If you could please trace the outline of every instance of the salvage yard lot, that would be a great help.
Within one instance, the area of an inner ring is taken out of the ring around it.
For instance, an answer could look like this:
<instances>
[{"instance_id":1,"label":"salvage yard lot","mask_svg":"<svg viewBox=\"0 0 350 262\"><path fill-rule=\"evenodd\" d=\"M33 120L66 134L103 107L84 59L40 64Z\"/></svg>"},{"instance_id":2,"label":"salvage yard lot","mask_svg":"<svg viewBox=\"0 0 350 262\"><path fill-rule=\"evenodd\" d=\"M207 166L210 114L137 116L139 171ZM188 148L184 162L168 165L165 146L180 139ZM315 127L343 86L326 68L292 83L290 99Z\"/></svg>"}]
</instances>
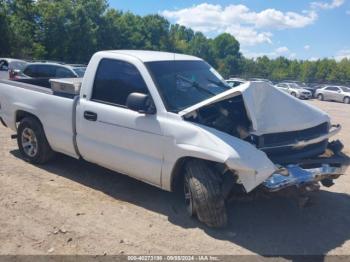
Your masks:
<instances>
[{"instance_id":1,"label":"salvage yard lot","mask_svg":"<svg viewBox=\"0 0 350 262\"><path fill-rule=\"evenodd\" d=\"M350 172L336 181L336 185L328 189L324 188L313 196L312 206L300 209L295 200L283 198L247 200L231 203L229 208L230 226L223 230L208 229L195 220L187 217L178 196L88 163L60 155L46 166L34 166L22 161L15 141L10 139L11 131L0 126L0 254L124 254L254 254L265 255L328 254L350 255ZM333 122L342 124L343 130L338 136L346 146L345 152L350 153L350 105L329 102L309 101L309 103L319 107L330 114Z\"/></svg>"}]
</instances>

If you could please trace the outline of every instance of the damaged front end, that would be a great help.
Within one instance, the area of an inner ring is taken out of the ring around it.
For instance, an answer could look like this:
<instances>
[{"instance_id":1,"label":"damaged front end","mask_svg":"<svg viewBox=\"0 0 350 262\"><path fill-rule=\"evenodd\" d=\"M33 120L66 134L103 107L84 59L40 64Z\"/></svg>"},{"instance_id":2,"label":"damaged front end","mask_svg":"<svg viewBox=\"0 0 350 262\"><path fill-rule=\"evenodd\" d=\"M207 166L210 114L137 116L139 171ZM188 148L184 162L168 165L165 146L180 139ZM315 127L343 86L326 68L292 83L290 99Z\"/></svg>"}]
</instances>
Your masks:
<instances>
[{"instance_id":1,"label":"damaged front end","mask_svg":"<svg viewBox=\"0 0 350 262\"><path fill-rule=\"evenodd\" d=\"M211 128L240 139L252 145L257 149L253 154L258 157L251 156L252 150L247 154L241 150L240 159L228 159L226 164L238 177L237 182L242 184L247 193L256 188L262 188L270 193L293 187L309 191L317 189L319 182L328 187L333 185L333 180L344 174L350 163L349 157L342 153L343 146L340 141L329 142L330 137L335 135L342 129L339 125L331 126L329 116L322 111L303 102L293 98L263 82L254 82L240 86L233 91L200 104L181 112L185 120ZM235 144L225 137L223 141L234 148Z\"/></svg>"},{"instance_id":2,"label":"damaged front end","mask_svg":"<svg viewBox=\"0 0 350 262\"><path fill-rule=\"evenodd\" d=\"M345 155L340 151L343 149L341 142L336 141L329 144L326 151L323 155L317 157L299 160L294 163L286 164L285 167L280 166L279 170L270 176L262 185L264 189L270 192L274 192L294 186L294 187L306 189L306 191L312 191L319 188L312 186L321 182L322 186L329 187L333 185L333 180L344 174L347 168L350 164L350 158Z\"/></svg>"}]
</instances>

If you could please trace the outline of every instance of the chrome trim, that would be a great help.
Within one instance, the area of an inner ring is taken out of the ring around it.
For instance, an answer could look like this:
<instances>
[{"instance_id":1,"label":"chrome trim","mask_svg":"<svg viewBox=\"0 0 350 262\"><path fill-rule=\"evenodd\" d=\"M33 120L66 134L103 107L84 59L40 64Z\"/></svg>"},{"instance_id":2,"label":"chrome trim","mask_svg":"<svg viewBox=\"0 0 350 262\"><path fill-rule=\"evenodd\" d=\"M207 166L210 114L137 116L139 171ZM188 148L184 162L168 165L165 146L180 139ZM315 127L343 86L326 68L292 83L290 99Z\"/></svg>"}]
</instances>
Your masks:
<instances>
[{"instance_id":1,"label":"chrome trim","mask_svg":"<svg viewBox=\"0 0 350 262\"><path fill-rule=\"evenodd\" d=\"M334 125L332 126L333 130L331 129L328 134L326 134L316 138L308 140L297 141L296 143L282 145L259 148L261 150L265 150L279 148L291 147L296 149L305 147L306 146L319 143L337 134L342 130L341 125Z\"/></svg>"}]
</instances>

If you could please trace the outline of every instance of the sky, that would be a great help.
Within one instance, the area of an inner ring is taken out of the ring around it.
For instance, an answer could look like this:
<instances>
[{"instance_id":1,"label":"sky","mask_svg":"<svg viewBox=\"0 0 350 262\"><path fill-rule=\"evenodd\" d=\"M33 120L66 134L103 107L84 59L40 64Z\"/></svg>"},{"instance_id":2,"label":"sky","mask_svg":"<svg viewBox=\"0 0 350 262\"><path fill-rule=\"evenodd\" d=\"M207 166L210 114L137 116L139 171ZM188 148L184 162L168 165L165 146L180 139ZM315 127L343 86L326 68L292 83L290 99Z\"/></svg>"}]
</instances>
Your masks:
<instances>
[{"instance_id":1,"label":"sky","mask_svg":"<svg viewBox=\"0 0 350 262\"><path fill-rule=\"evenodd\" d=\"M266 55L272 58L282 56L293 59L300 59L315 60L327 57L339 60L346 57L350 58L350 0L242 0L238 1L228 0L205 1L201 0L127 0L109 0L110 7L125 11L129 11L139 15L156 14L164 15L171 23L177 23L191 28L196 31L201 31L208 37L214 37L223 32L230 33L238 39L241 45L241 51L247 57L255 57Z\"/></svg>"}]
</instances>

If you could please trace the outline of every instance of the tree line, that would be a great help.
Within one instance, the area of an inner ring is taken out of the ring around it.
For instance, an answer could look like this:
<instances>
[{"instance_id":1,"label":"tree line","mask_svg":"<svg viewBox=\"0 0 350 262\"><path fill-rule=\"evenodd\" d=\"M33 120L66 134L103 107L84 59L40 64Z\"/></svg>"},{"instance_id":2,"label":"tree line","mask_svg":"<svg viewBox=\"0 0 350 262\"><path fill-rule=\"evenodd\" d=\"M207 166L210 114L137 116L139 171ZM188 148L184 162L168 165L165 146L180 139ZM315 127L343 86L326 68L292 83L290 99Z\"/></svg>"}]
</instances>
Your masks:
<instances>
[{"instance_id":1,"label":"tree line","mask_svg":"<svg viewBox=\"0 0 350 262\"><path fill-rule=\"evenodd\" d=\"M42 59L63 61L73 63L87 63L93 53L100 50L121 49L141 49L178 52L198 56L206 60L220 72L225 77L233 76L266 78L275 81L288 80L297 80L308 82L350 84L350 60L335 61L334 59L324 59L316 61L291 60L284 57L272 59L265 56L254 59L245 58L240 51L240 45L233 35L225 33L221 34L214 38L207 38L204 34L177 24L172 24L162 16L156 14L143 16L139 16L129 12L123 12L109 7L106 0L0 0L0 56L28 59Z\"/></svg>"}]
</instances>

